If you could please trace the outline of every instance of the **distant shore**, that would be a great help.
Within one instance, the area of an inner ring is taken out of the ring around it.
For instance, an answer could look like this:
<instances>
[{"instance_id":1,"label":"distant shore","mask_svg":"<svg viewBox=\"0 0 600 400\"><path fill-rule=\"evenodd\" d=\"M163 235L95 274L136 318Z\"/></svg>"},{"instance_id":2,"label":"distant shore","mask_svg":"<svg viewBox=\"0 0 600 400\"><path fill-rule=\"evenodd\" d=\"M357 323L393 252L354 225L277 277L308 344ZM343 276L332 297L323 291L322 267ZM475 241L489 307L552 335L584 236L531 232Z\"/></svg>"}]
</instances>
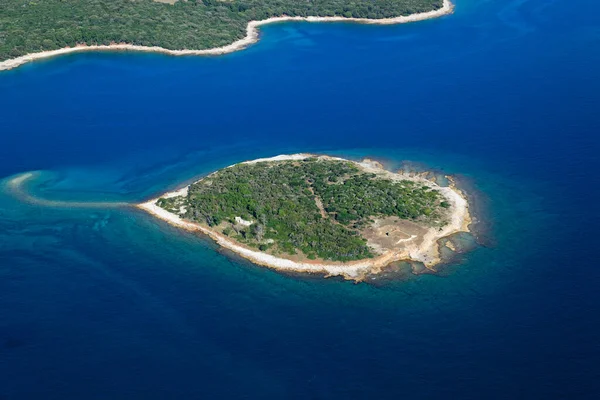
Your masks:
<instances>
[{"instance_id":1,"label":"distant shore","mask_svg":"<svg viewBox=\"0 0 600 400\"><path fill-rule=\"evenodd\" d=\"M395 261L415 261L423 263L426 267L430 268L441 262L439 240L459 232L468 232L471 221L468 204L465 196L456 188L452 185L448 187L441 187L422 177L394 173L386 170L377 161L365 160L360 163L355 163L362 169L369 172L384 175L390 179L409 179L431 186L435 186L446 198L451 205L449 222L442 228L431 227L423 237L421 242L413 245L408 244L395 251L389 251L374 258L344 263L340 262L299 262L275 256L246 247L223 235L209 228L193 222L187 221L172 213L160 207L155 203L161 198L168 198L187 195L189 185L176 191L168 192L158 197L137 205L141 209L171 225L193 232L200 232L209 236L221 246L232 251L256 264L283 271L288 271L304 273L319 273L329 276L341 276L347 279L360 281L368 274L380 272L382 268ZM309 154L294 154L250 161L245 163L251 163L267 161L301 160L311 157L318 157L332 159L340 159L335 157L321 156L316 156Z\"/></svg>"},{"instance_id":2,"label":"distant shore","mask_svg":"<svg viewBox=\"0 0 600 400\"><path fill-rule=\"evenodd\" d=\"M286 16L276 17L258 21L250 21L247 26L245 37L235 42L225 46L201 50L172 50L160 47L141 46L124 43L116 43L108 45L81 45L29 54L0 62L0 71L13 69L29 62L73 53L89 51L124 51L151 52L177 56L195 55L199 56L214 55L220 55L241 50L258 41L259 37L258 27L273 23L293 21L320 22L351 22L367 24L379 24L384 25L414 22L443 16L452 13L454 7L450 0L444 0L443 5L440 9L400 17L380 19L333 17L290 17Z\"/></svg>"}]
</instances>

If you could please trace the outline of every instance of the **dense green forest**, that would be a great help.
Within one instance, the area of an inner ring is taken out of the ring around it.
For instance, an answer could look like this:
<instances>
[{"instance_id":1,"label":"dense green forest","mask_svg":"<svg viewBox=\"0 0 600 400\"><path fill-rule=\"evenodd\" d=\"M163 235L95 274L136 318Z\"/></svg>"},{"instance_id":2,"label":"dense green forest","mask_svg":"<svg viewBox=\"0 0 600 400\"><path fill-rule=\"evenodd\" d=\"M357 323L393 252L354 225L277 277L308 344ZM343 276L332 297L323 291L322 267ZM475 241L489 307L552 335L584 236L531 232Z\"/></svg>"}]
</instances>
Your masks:
<instances>
[{"instance_id":1,"label":"dense green forest","mask_svg":"<svg viewBox=\"0 0 600 400\"><path fill-rule=\"evenodd\" d=\"M441 218L441 209L448 206L438 191L411 181L392 181L360 170L351 162L312 158L302 161L267 162L251 164L240 164L220 171L190 186L187 198L159 199L158 205L187 219L208 225L241 242L259 249L295 254L299 251L309 258L340 261L356 260L371 257L371 252L359 230L369 224L372 217L385 216L396 216L402 219L426 221L432 221ZM236 217L246 220L246 224L236 221Z\"/></svg>"},{"instance_id":2,"label":"dense green forest","mask_svg":"<svg viewBox=\"0 0 600 400\"><path fill-rule=\"evenodd\" d=\"M360 17L377 19L433 10L442 7L443 0L223 0L198 0L178 1L174 5L159 3L149 0L0 0L0 61L30 53L83 44L107 44L118 42L149 46L159 46L170 49L203 49L227 45L245 36L247 21L283 15L296 16L335 16Z\"/></svg>"}]
</instances>

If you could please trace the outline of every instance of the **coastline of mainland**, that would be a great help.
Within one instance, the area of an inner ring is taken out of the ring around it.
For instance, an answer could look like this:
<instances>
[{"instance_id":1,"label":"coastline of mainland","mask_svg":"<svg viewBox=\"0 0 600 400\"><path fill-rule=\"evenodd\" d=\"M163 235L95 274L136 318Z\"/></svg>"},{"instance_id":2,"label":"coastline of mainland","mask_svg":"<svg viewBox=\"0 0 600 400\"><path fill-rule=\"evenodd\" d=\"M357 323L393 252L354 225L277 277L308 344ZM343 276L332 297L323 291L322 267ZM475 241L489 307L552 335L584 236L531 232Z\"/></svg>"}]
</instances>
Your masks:
<instances>
[{"instance_id":1,"label":"coastline of mainland","mask_svg":"<svg viewBox=\"0 0 600 400\"><path fill-rule=\"evenodd\" d=\"M421 21L440 17L452 13L454 9L453 3L449 0L443 0L443 6L439 9L426 12L391 18L376 19L362 18L332 17L292 17L286 16L274 17L258 21L250 21L247 25L245 37L235 42L225 46L200 50L185 49L181 50L172 50L156 46L142 46L124 43L116 43L108 45L89 45L83 44L59 49L27 54L22 56L0 62L0 71L13 69L27 63L48 58L74 53L90 51L127 51L160 53L175 56L201 56L220 55L242 50L259 41L258 27L265 25L275 23L296 21L315 22L347 22L383 25L398 24Z\"/></svg>"}]
</instances>

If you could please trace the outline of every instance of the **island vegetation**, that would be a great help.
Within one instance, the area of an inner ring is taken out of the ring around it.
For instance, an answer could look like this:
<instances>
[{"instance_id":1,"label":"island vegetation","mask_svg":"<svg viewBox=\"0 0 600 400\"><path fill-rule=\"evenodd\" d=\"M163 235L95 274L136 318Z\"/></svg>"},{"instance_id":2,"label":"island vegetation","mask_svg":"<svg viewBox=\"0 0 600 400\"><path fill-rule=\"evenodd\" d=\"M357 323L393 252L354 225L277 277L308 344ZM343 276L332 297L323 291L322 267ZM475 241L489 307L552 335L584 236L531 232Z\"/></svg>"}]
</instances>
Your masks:
<instances>
[{"instance_id":1,"label":"island vegetation","mask_svg":"<svg viewBox=\"0 0 600 400\"><path fill-rule=\"evenodd\" d=\"M393 179L359 168L356 163L339 159L307 158L300 160L289 160L273 162L242 163L219 171L189 186L185 196L164 197L157 200L156 205L186 220L203 225L244 245L275 255L297 256L311 260L318 259L344 262L369 258L375 255L363 234L378 218L393 217L402 220L416 222L423 226L441 226L445 224L446 210L450 205L444 196L432 186L416 180Z\"/></svg>"},{"instance_id":2,"label":"island vegetation","mask_svg":"<svg viewBox=\"0 0 600 400\"><path fill-rule=\"evenodd\" d=\"M279 16L334 16L377 19L395 17L436 10L443 6L443 0L228 0L198 0L176 1L173 5L149 0L0 0L0 61L15 58L26 54L52 50L84 44L89 45L107 45L115 43L123 43L145 46L158 46L170 50L190 49L199 50L225 46L245 36L248 22Z\"/></svg>"}]
</instances>

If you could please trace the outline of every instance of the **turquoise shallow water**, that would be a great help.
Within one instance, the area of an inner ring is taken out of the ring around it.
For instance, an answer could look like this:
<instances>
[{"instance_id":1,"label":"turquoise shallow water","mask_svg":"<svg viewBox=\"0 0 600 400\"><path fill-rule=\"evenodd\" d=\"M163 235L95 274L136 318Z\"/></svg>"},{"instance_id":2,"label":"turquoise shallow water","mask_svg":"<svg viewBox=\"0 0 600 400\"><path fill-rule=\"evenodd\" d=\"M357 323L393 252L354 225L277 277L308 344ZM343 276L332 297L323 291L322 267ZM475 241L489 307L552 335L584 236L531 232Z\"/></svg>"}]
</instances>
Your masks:
<instances>
[{"instance_id":1,"label":"turquoise shallow water","mask_svg":"<svg viewBox=\"0 0 600 400\"><path fill-rule=\"evenodd\" d=\"M599 312L594 229L597 225L595 176L600 122L600 27L593 2L491 0L486 2L462 0L451 17L403 26L284 24L264 28L261 43L243 52L215 58L172 58L158 55L84 54L49 60L0 74L0 176L8 178L23 171L43 171L27 188L30 194L55 201L137 202L214 170L242 160L302 151L381 159L392 169L406 162L456 175L477 193L486 221L482 244L435 275L389 274L365 284L282 275L250 264L217 248L210 240L176 230L129 207L46 207L22 202L4 190L0 195L0 399L34 399L295 398L299 399L372 398L598 398Z\"/></svg>"}]
</instances>

